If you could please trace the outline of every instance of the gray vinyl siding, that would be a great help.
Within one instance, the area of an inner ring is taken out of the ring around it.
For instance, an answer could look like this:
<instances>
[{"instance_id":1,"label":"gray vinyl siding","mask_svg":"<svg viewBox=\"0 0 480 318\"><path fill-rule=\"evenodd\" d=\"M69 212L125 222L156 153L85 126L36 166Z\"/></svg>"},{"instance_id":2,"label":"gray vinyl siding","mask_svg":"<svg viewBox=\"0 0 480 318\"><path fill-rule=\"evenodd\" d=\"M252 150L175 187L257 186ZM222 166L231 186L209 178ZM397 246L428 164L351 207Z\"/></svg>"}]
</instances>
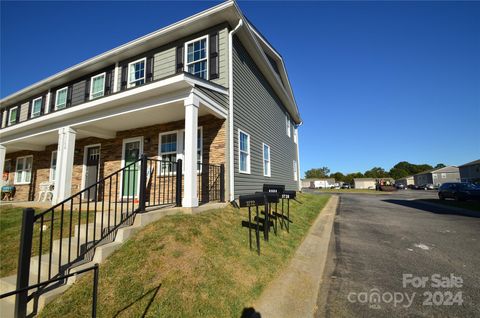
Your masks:
<instances>
[{"instance_id":1,"label":"gray vinyl siding","mask_svg":"<svg viewBox=\"0 0 480 318\"><path fill-rule=\"evenodd\" d=\"M433 185L434 184L438 184L440 185L447 182L459 182L460 180L460 173L458 172L444 172L444 174L445 178L442 178L442 173L440 172L432 174Z\"/></svg>"},{"instance_id":2,"label":"gray vinyl siding","mask_svg":"<svg viewBox=\"0 0 480 318\"><path fill-rule=\"evenodd\" d=\"M84 80L73 84L72 89L72 96L71 100L72 106L80 104L85 102L86 84L86 80Z\"/></svg>"},{"instance_id":3,"label":"gray vinyl siding","mask_svg":"<svg viewBox=\"0 0 480 318\"><path fill-rule=\"evenodd\" d=\"M153 70L153 79L156 80L164 78L175 74L176 69L176 47L172 47L157 53L154 55Z\"/></svg>"},{"instance_id":4,"label":"gray vinyl siding","mask_svg":"<svg viewBox=\"0 0 480 318\"><path fill-rule=\"evenodd\" d=\"M29 103L30 102L24 102L20 107L20 113L19 122L22 122L28 119Z\"/></svg>"},{"instance_id":5,"label":"gray vinyl siding","mask_svg":"<svg viewBox=\"0 0 480 318\"><path fill-rule=\"evenodd\" d=\"M293 140L293 132L289 138L286 133L286 110L241 43L235 37L233 52L234 118L233 124L234 132L234 186L235 196L251 193L255 191L261 191L264 183L284 184L288 190L296 190L299 182L294 180L293 161L299 162L296 153L296 145ZM239 173L239 147L238 134L239 128L250 135L250 174ZM270 146L271 158L271 177L263 177L263 151L262 142Z\"/></svg>"},{"instance_id":6,"label":"gray vinyl siding","mask_svg":"<svg viewBox=\"0 0 480 318\"><path fill-rule=\"evenodd\" d=\"M419 186L422 185L429 183L433 183L432 173L426 173L425 174L415 175L414 177L414 181L415 185Z\"/></svg>"},{"instance_id":7,"label":"gray vinyl siding","mask_svg":"<svg viewBox=\"0 0 480 318\"><path fill-rule=\"evenodd\" d=\"M208 89L203 87L197 86L199 87L196 87L197 90L205 94L205 95L213 100L222 106L226 109L228 109L228 96Z\"/></svg>"}]
</instances>

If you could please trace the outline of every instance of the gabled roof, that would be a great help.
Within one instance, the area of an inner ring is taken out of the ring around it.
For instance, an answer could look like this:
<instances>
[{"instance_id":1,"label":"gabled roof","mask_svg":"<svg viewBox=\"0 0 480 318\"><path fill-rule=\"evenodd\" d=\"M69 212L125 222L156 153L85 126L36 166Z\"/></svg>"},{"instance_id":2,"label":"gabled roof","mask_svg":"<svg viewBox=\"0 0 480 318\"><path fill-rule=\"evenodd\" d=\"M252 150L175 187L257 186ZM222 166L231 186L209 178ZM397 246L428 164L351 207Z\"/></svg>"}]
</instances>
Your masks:
<instances>
[{"instance_id":1,"label":"gabled roof","mask_svg":"<svg viewBox=\"0 0 480 318\"><path fill-rule=\"evenodd\" d=\"M475 165L480 164L480 159L473 161L459 166L459 167L463 167Z\"/></svg>"},{"instance_id":2,"label":"gabled roof","mask_svg":"<svg viewBox=\"0 0 480 318\"><path fill-rule=\"evenodd\" d=\"M458 171L458 167L454 166L446 166L446 167L434 169L432 169L422 172L415 174L415 176L420 175L426 174L429 173L454 172Z\"/></svg>"},{"instance_id":3,"label":"gabled roof","mask_svg":"<svg viewBox=\"0 0 480 318\"><path fill-rule=\"evenodd\" d=\"M292 119L298 124L302 122L281 56L247 20L234 0L229 0L206 10L134 40L96 56L62 71L12 94L0 100L0 107L17 103L26 98L43 92L49 87L53 87L75 79L92 72L135 55L154 49L177 39L225 22L232 28L236 26L240 20L244 20L247 27L241 27L236 34L256 63L290 114ZM270 52L282 68L279 68L281 79L277 74L268 60L265 51Z\"/></svg>"}]
</instances>

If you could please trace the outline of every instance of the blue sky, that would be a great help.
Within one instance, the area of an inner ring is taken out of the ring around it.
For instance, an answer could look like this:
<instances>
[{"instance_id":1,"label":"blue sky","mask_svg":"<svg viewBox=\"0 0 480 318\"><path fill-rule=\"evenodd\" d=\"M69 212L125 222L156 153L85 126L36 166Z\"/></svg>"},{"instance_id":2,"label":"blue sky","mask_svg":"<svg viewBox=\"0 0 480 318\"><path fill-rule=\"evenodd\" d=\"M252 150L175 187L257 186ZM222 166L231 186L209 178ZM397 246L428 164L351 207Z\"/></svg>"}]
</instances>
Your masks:
<instances>
[{"instance_id":1,"label":"blue sky","mask_svg":"<svg viewBox=\"0 0 480 318\"><path fill-rule=\"evenodd\" d=\"M364 171L374 166L389 168L399 161L434 164L441 162L456 165L480 158L480 2L240 2L240 6L247 16L284 57L304 123L300 130L301 173L310 168L326 166L335 171L349 172ZM1 2L1 52L0 96L4 97L26 86L84 60L216 4L211 2Z\"/></svg>"}]
</instances>

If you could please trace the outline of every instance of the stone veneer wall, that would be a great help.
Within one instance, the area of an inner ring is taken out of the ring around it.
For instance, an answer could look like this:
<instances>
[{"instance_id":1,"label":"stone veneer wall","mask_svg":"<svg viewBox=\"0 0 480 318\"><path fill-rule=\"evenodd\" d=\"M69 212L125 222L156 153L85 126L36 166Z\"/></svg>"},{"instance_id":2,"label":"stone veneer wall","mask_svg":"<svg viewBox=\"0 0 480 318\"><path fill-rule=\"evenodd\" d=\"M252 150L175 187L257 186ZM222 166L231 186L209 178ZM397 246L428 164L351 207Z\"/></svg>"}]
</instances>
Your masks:
<instances>
[{"instance_id":1,"label":"stone veneer wall","mask_svg":"<svg viewBox=\"0 0 480 318\"><path fill-rule=\"evenodd\" d=\"M120 169L121 168L123 139L143 136L144 140L144 152L148 157L158 156L159 136L160 133L176 130L184 129L184 120L181 121L166 123L129 130L117 132L116 137L112 139L102 139L92 137L76 140L75 145L74 165L72 183L72 194L76 193L81 190L84 154L84 147L90 145L97 144L101 144L100 163L100 179ZM16 162L16 158L28 155L33 155L32 182L27 185L15 185L16 189L14 201L38 200L39 183L49 180L51 155L52 151L57 150L57 144L47 146L45 151L40 152L32 151L22 151L6 154L6 160L11 159L11 167L10 178L14 178ZM226 151L225 147L226 135L225 120L216 118L210 115L199 117L197 125L202 126L203 134L203 163L214 164L224 164Z\"/></svg>"}]
</instances>

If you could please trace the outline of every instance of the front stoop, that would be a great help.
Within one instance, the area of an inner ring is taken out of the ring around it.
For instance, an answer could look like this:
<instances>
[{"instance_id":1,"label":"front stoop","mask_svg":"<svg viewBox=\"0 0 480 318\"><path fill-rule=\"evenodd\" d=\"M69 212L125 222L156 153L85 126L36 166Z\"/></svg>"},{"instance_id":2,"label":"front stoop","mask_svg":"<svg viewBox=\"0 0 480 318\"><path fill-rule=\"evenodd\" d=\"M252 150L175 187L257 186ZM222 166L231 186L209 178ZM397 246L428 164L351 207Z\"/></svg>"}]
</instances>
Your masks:
<instances>
[{"instance_id":1,"label":"front stoop","mask_svg":"<svg viewBox=\"0 0 480 318\"><path fill-rule=\"evenodd\" d=\"M116 250L133 235L138 231L147 225L160 219L165 216L175 214L194 214L213 209L221 208L225 207L226 203L209 203L196 208L189 209L178 207L167 207L150 210L144 213L140 213L136 214L134 222L131 226L120 227L117 231L114 241L96 247L92 261L77 266L71 269L69 273L73 273L82 269L90 267L97 263L102 263ZM47 304L62 294L82 275L69 277L66 285L62 285L41 295L38 300L38 313ZM14 311L15 295L7 298L0 300L0 317L5 318L14 317ZM0 294L15 290L16 288L16 274L11 276L0 278ZM35 285L38 271L38 256L31 257L30 283ZM63 256L67 254L68 244L63 244L60 248L60 241L55 240L52 255L57 255L61 247ZM48 280L48 274L42 270L41 276L43 281ZM27 309L30 314L33 310L33 302L31 300ZM42 263L49 258L49 254L43 254L41 260ZM59 271L54 271L52 275L56 274ZM65 238L61 241L68 242ZM46 265L41 267L46 270ZM77 238L78 233L73 237ZM76 243L76 239L71 240ZM53 261L57 257L52 257ZM84 234L80 233L81 238ZM93 224L88 228L92 228Z\"/></svg>"}]
</instances>

